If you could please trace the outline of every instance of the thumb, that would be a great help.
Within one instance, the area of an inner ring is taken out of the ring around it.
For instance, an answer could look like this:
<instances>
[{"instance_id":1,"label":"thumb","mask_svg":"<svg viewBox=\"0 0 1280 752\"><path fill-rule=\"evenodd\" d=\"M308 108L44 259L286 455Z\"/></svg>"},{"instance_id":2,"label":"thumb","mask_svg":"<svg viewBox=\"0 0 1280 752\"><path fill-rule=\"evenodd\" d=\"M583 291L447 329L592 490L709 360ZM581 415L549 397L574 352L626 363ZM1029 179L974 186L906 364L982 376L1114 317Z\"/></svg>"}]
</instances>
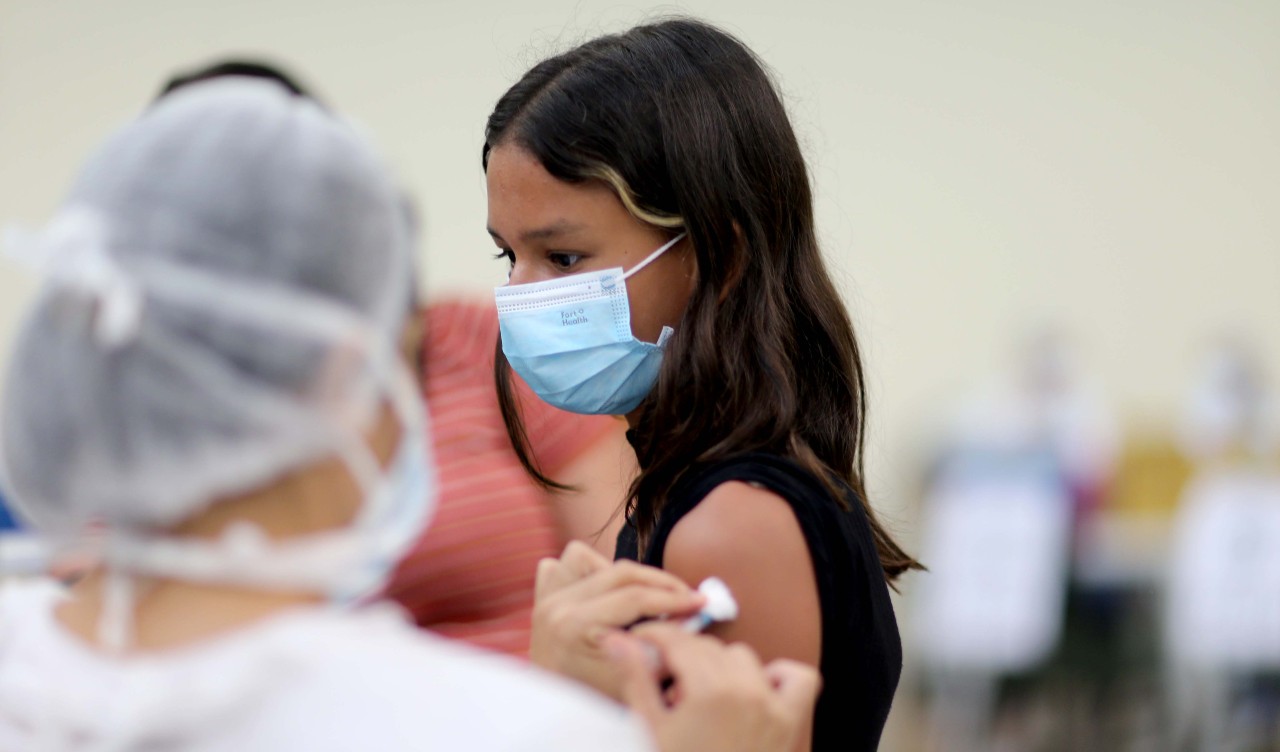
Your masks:
<instances>
[{"instance_id":1,"label":"thumb","mask_svg":"<svg viewBox=\"0 0 1280 752\"><path fill-rule=\"evenodd\" d=\"M653 728L666 713L666 708L660 693L652 654L646 651L644 644L634 638L616 632L608 635L603 642L604 649L615 666L619 668L623 676L621 691L624 702Z\"/></svg>"}]
</instances>

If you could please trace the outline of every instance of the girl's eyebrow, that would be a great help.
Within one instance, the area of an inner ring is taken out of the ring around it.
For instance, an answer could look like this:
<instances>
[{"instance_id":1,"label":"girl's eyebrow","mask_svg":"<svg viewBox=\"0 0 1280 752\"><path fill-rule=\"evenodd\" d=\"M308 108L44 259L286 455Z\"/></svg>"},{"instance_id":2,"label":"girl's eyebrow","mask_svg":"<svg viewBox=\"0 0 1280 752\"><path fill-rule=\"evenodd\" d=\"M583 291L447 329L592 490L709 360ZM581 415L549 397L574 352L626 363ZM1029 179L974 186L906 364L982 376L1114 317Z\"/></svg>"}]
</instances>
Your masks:
<instances>
[{"instance_id":1,"label":"girl's eyebrow","mask_svg":"<svg viewBox=\"0 0 1280 752\"><path fill-rule=\"evenodd\" d=\"M582 229L582 225L569 222L568 220L560 219L546 226L521 233L520 238L523 242L527 242L551 239L574 233ZM487 231L495 240L502 241L502 236L491 227L486 227Z\"/></svg>"}]
</instances>

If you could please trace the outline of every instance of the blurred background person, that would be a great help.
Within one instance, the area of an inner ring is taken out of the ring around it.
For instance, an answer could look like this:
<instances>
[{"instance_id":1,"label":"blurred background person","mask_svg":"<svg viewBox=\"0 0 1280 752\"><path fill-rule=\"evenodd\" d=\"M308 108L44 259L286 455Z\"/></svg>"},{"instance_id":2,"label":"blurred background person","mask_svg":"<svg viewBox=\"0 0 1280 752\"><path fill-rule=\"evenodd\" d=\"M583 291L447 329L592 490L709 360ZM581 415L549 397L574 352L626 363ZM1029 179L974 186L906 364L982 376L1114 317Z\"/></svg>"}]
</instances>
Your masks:
<instances>
[{"instance_id":1,"label":"blurred background person","mask_svg":"<svg viewBox=\"0 0 1280 752\"><path fill-rule=\"evenodd\" d=\"M517 403L529 438L531 454L546 474L567 488L542 488L528 476L511 446L493 387L494 344L498 333L497 314L492 302L457 299L428 302L421 311L422 390L432 416L433 449L439 468L441 487L437 520L401 561L385 593L406 607L421 627L519 657L528 657L536 569L540 559L557 556L569 540L582 540L610 553L621 520L625 489L634 469L634 458L624 439L624 423L612 417L575 415L546 405L519 382Z\"/></svg>"},{"instance_id":2,"label":"blurred background person","mask_svg":"<svg viewBox=\"0 0 1280 752\"><path fill-rule=\"evenodd\" d=\"M1073 519L1080 525L1110 491L1119 458L1121 437L1118 419L1106 393L1081 362L1077 346L1061 327L1048 322L1026 332L1009 365L973 392L962 397L951 418L936 461L935 474L939 475L1021 460L1045 462L1071 500Z\"/></svg>"},{"instance_id":3,"label":"blurred background person","mask_svg":"<svg viewBox=\"0 0 1280 752\"><path fill-rule=\"evenodd\" d=\"M1032 338L1020 379L1006 379L965 400L927 476L923 507L924 554L937 565L917 594L916 643L931 678L929 749L1056 749L1067 738L1087 749L1269 749L1280 740L1280 601L1280 467L1270 383L1256 351L1242 336L1215 337L1202 358L1181 416L1168 416L1161 435L1122 435L1104 392L1088 380L1057 334Z\"/></svg>"},{"instance_id":4,"label":"blurred background person","mask_svg":"<svg viewBox=\"0 0 1280 752\"><path fill-rule=\"evenodd\" d=\"M1227 332L1212 338L1203 352L1177 432L1177 442L1192 468L1174 512L1161 634L1168 677L1168 707L1174 720L1172 738L1177 744L1200 749L1280 749L1280 409L1258 349L1239 333Z\"/></svg>"},{"instance_id":5,"label":"blurred background person","mask_svg":"<svg viewBox=\"0 0 1280 752\"><path fill-rule=\"evenodd\" d=\"M1280 400L1270 385L1261 353L1243 336L1233 333L1223 333L1212 339L1205 348L1178 429L1179 445L1186 456L1200 465L1249 464L1275 464L1280 458Z\"/></svg>"},{"instance_id":6,"label":"blurred background person","mask_svg":"<svg viewBox=\"0 0 1280 752\"><path fill-rule=\"evenodd\" d=\"M1075 671L1086 665L1075 652L1060 659L1062 647L1080 641L1071 626L1078 620L1106 619L1116 610L1110 594L1074 587L1073 562L1080 534L1095 517L1114 480L1121 438L1118 422L1101 387L1088 374L1066 331L1047 323L1025 334L1008 367L962 398L946 428L923 493L924 551L938 563L933 577L920 588L916 627L923 661L932 678L934 749L984 749L994 745L1025 743L1036 735L1034 709L1057 684L1056 665L1064 661Z\"/></svg>"}]
</instances>

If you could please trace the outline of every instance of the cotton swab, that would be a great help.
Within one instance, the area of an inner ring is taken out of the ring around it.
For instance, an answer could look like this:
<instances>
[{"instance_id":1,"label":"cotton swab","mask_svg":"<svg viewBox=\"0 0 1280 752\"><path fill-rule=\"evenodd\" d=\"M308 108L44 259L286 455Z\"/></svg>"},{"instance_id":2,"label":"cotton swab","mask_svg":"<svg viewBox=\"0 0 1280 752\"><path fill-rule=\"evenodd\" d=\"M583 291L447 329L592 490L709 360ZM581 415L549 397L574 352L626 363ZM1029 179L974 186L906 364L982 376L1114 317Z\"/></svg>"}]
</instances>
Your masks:
<instances>
[{"instance_id":1,"label":"cotton swab","mask_svg":"<svg viewBox=\"0 0 1280 752\"><path fill-rule=\"evenodd\" d=\"M709 577L700 584L697 590L707 598L706 605L696 614L685 620L682 624L683 629L692 633L702 632L714 623L734 620L738 614L738 606L726 584L717 577Z\"/></svg>"}]
</instances>

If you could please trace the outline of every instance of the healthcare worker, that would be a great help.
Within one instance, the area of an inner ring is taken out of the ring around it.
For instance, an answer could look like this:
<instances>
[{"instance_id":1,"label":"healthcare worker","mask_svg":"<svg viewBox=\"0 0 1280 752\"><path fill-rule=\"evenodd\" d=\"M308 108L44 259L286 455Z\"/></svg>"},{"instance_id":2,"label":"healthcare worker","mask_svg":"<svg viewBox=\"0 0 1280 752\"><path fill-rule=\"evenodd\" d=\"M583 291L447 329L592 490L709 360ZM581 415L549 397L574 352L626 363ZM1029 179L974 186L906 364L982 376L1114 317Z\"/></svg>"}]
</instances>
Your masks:
<instances>
[{"instance_id":1,"label":"healthcare worker","mask_svg":"<svg viewBox=\"0 0 1280 752\"><path fill-rule=\"evenodd\" d=\"M51 539L69 541L89 523L102 531L101 565L65 592L49 581L8 584L0 594L0 750L327 750L382 749L585 750L787 749L816 693L815 677L785 663L762 666L752 657L670 629L651 632L643 651L636 637L613 636L606 647L627 676L632 713L557 678L423 634L392 607L366 604L430 516L438 488L426 441L427 417L397 347L412 297L414 233L401 195L363 137L349 123L272 82L232 78L195 85L164 98L110 138L85 165L65 203L43 231L12 239L11 246L47 280L17 337L0 406L0 457L6 492L23 515ZM681 688L674 706L663 699L651 667L656 660ZM664 573L637 567L620 576L657 584Z\"/></svg>"}]
</instances>

